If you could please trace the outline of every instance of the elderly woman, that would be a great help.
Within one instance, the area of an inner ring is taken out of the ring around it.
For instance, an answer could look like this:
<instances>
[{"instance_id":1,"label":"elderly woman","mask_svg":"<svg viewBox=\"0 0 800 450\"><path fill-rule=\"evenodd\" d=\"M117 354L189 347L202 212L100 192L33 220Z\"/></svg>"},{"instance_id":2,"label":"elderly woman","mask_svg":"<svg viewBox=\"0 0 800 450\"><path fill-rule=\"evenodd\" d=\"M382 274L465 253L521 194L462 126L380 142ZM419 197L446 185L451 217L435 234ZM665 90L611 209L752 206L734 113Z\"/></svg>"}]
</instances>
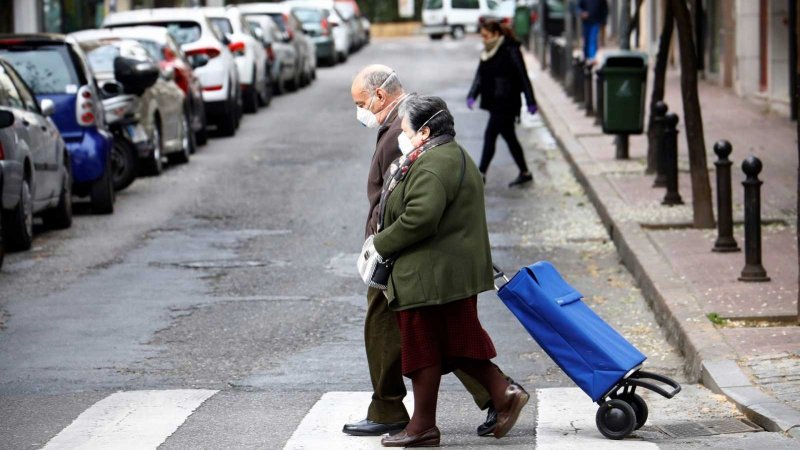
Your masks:
<instances>
[{"instance_id":1,"label":"elderly woman","mask_svg":"<svg viewBox=\"0 0 800 450\"><path fill-rule=\"evenodd\" d=\"M519 385L509 382L489 360L497 355L493 343L479 321L477 314L477 294L494 288L481 174L467 153L455 142L453 118L444 101L437 97L411 96L400 108L403 132L398 139L403 156L393 163L386 178L380 202L381 220L372 244L380 256L396 258L386 292L390 307L395 311L401 335L403 374L412 380L414 399L414 413L406 428L396 435L383 437L382 444L388 447L439 446L440 436L435 417L441 375L459 369L476 379L490 394L497 413L496 438L503 437L513 426L529 396Z\"/></svg>"}]
</instances>

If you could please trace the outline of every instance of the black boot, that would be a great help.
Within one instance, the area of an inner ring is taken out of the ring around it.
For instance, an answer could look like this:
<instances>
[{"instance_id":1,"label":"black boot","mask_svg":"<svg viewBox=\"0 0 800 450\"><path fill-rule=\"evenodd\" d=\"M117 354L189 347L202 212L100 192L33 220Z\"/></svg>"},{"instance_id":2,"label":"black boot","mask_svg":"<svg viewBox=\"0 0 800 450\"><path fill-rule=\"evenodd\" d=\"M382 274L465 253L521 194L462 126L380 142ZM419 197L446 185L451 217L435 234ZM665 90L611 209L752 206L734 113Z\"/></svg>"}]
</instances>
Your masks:
<instances>
[{"instance_id":1,"label":"black boot","mask_svg":"<svg viewBox=\"0 0 800 450\"><path fill-rule=\"evenodd\" d=\"M532 181L533 179L532 174L528 173L520 173L516 179L514 179L510 184L509 182L509 187L512 187L521 185Z\"/></svg>"}]
</instances>

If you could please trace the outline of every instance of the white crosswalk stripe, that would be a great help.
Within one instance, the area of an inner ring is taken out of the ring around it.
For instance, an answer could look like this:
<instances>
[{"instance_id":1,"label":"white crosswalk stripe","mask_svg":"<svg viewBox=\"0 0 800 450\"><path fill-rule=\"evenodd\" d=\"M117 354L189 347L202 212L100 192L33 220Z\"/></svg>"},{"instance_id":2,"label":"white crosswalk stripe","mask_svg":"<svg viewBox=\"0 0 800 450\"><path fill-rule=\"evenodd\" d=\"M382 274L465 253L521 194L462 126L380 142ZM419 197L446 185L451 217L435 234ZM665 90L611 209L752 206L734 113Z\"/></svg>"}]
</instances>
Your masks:
<instances>
[{"instance_id":1,"label":"white crosswalk stripe","mask_svg":"<svg viewBox=\"0 0 800 450\"><path fill-rule=\"evenodd\" d=\"M162 443L205 401L219 391L209 390L158 390L154 391L136 391L115 393L94 404L45 445L45 450L68 449L155 449Z\"/></svg>"},{"instance_id":2,"label":"white crosswalk stripe","mask_svg":"<svg viewBox=\"0 0 800 450\"><path fill-rule=\"evenodd\" d=\"M595 425L595 415L598 407L578 388L552 388L537 390L537 411L536 450L582 450L586 449L599 450L654 450L659 448L656 444L644 441L630 440L615 441L607 439L600 434Z\"/></svg>"}]
</instances>

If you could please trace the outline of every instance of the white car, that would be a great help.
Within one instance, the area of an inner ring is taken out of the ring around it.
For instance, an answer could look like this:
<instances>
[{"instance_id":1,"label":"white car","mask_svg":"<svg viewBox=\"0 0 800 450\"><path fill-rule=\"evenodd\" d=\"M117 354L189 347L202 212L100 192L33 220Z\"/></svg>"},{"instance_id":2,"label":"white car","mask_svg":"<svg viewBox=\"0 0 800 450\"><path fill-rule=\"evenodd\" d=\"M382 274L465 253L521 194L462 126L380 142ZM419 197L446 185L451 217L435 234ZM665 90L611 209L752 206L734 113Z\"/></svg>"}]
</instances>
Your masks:
<instances>
[{"instance_id":1,"label":"white car","mask_svg":"<svg viewBox=\"0 0 800 450\"><path fill-rule=\"evenodd\" d=\"M268 15L247 15L247 21L261 39L267 51L270 71L270 78L277 93L285 93L287 84L293 86L302 69L298 64L299 59L295 47L291 44L286 42L283 34L273 18Z\"/></svg>"},{"instance_id":2,"label":"white car","mask_svg":"<svg viewBox=\"0 0 800 450\"><path fill-rule=\"evenodd\" d=\"M234 57L228 47L228 39L216 30L202 10L190 8L159 8L157 9L144 9L114 13L105 18L103 26L107 28L146 25L158 26L166 28L190 60L195 68L194 72L201 81L203 92L203 100L208 123L215 124L222 136L232 136L239 125L242 109L242 100L239 77Z\"/></svg>"},{"instance_id":3,"label":"white car","mask_svg":"<svg viewBox=\"0 0 800 450\"><path fill-rule=\"evenodd\" d=\"M323 10L327 15L327 21L331 24L335 50L337 58L340 62L346 61L350 53L352 46L352 39L354 32L349 22L345 20L338 9L334 0L290 0L282 3L297 6L311 6Z\"/></svg>"},{"instance_id":4,"label":"white car","mask_svg":"<svg viewBox=\"0 0 800 450\"><path fill-rule=\"evenodd\" d=\"M491 8L496 6L497 0L424 0L422 13L423 31L435 40L441 39L446 34L450 34L455 39L463 38L466 32L473 33L478 31L479 17L489 13Z\"/></svg>"},{"instance_id":5,"label":"white car","mask_svg":"<svg viewBox=\"0 0 800 450\"><path fill-rule=\"evenodd\" d=\"M242 90L244 112L255 113L260 105L267 105L268 93L271 88L268 70L268 64L266 50L237 7L208 7L202 9L211 22L229 41L228 47L234 54Z\"/></svg>"}]
</instances>

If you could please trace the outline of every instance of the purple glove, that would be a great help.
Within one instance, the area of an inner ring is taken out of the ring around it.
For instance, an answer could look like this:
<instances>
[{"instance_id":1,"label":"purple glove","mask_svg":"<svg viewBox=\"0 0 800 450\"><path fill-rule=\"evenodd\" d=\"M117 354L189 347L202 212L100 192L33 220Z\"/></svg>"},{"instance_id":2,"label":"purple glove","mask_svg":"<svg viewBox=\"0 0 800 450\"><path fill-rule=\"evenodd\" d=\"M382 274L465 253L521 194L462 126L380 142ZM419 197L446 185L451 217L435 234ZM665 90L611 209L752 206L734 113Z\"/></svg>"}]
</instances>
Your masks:
<instances>
[{"instance_id":1,"label":"purple glove","mask_svg":"<svg viewBox=\"0 0 800 450\"><path fill-rule=\"evenodd\" d=\"M537 105L535 104L531 105L528 105L527 109L528 113L532 115L537 113L538 109Z\"/></svg>"},{"instance_id":2,"label":"purple glove","mask_svg":"<svg viewBox=\"0 0 800 450\"><path fill-rule=\"evenodd\" d=\"M467 98L467 105L468 109L472 110L474 106L476 100L473 98Z\"/></svg>"}]
</instances>

